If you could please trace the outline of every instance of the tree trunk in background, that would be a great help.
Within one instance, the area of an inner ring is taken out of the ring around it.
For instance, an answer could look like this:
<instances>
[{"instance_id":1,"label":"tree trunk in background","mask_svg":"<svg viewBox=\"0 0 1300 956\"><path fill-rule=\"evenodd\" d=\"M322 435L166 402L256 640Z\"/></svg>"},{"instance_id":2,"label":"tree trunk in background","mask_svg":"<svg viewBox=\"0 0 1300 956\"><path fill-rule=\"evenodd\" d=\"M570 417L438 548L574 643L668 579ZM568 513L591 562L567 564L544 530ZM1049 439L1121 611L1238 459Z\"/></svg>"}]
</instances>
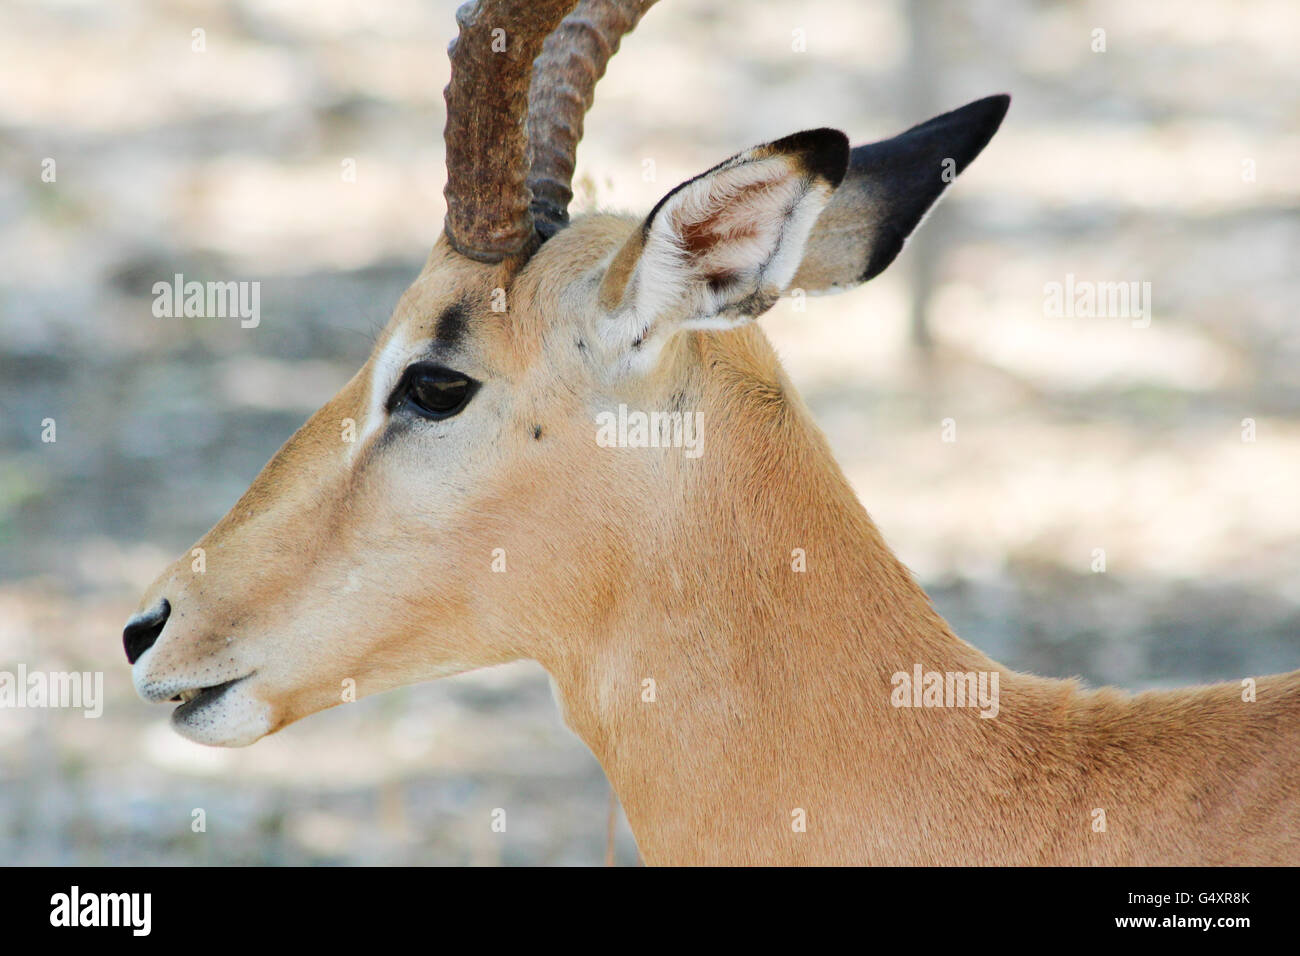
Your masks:
<instances>
[{"instance_id":1,"label":"tree trunk in background","mask_svg":"<svg viewBox=\"0 0 1300 956\"><path fill-rule=\"evenodd\" d=\"M915 123L940 112L934 81L938 65L936 21L941 15L935 0L911 0L904 4L907 14L910 43L906 69L907 78L904 87L904 118L907 123ZM910 290L910 337L914 347L928 352L933 345L928 319L932 290L942 253L933 229L920 228L913 233L907 244L907 265Z\"/></svg>"}]
</instances>

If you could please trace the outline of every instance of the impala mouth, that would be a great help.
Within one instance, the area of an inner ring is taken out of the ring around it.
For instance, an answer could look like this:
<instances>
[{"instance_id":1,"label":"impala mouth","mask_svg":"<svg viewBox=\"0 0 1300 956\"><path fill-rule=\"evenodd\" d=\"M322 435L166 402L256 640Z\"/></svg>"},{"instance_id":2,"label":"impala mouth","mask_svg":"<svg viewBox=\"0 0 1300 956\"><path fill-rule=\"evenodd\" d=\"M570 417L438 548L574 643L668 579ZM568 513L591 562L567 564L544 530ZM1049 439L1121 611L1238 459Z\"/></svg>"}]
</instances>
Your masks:
<instances>
[{"instance_id":1,"label":"impala mouth","mask_svg":"<svg viewBox=\"0 0 1300 956\"><path fill-rule=\"evenodd\" d=\"M243 677L215 685L185 690L170 698L170 702L178 702L182 705L173 712L173 719L182 720L196 712L220 699L230 688L251 676L250 674Z\"/></svg>"}]
</instances>

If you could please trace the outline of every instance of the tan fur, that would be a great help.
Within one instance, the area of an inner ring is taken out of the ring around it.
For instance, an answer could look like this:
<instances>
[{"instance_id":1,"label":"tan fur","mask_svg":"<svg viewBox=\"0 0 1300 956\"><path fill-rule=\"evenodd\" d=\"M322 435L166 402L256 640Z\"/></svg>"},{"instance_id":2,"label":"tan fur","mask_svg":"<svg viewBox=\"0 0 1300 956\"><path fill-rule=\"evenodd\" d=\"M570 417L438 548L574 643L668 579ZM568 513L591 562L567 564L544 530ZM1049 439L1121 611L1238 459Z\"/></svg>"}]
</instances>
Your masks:
<instances>
[{"instance_id":1,"label":"tan fur","mask_svg":"<svg viewBox=\"0 0 1300 956\"><path fill-rule=\"evenodd\" d=\"M632 266L607 267L638 227L637 219L594 215L557 234L510 282L510 268L470 264L440 242L375 348L377 357L391 341L425 342L446 305L468 302L475 316L454 365L486 383L464 414L478 438L432 488L428 476L447 443L375 430L362 448L339 441L342 419L365 424L374 359L285 445L227 517L202 540L208 571L194 575L188 555L162 575L140 607L167 596L176 610L148 665L159 672L200 674L224 666L255 671L248 690L272 712L271 731L340 701L340 683L351 678L362 695L460 670L527 657L539 661L555 679L564 716L606 768L648 863L1110 864L1295 863L1300 857L1300 672L1260 680L1257 703L1242 703L1237 683L1135 696L1009 672L957 638L881 539L757 326L673 336L651 375L610 382L596 327ZM636 407L699 410L708 429L706 454L689 461L676 449L597 448L593 414L620 401ZM890 675L919 663L929 670L999 670L1002 711L991 720L970 709L897 709L890 704ZM491 289L508 282L509 313L490 311ZM795 547L807 552L807 573L790 570ZM507 573L491 571L493 549L505 549ZM795 808L806 813L807 833L791 831ZM644 680L655 680L657 701L642 702ZM1105 810L1106 832L1092 830L1094 809Z\"/></svg>"},{"instance_id":2,"label":"tan fur","mask_svg":"<svg viewBox=\"0 0 1300 956\"><path fill-rule=\"evenodd\" d=\"M884 209L872 192L872 180L851 170L819 218L817 229L811 238L802 263L790 285L790 289L801 289L814 295L851 288L861 282L866 264L864 249L869 248L877 240L874 224L882 220Z\"/></svg>"}]
</instances>

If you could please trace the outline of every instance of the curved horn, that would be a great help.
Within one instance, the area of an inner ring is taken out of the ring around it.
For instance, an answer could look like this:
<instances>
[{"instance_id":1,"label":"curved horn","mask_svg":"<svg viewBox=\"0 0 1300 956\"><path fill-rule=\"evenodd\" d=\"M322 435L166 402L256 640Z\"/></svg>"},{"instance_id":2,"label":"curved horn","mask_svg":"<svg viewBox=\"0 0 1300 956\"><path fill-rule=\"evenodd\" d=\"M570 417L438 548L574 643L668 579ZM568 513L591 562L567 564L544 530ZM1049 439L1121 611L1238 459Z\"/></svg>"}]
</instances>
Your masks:
<instances>
[{"instance_id":1,"label":"curved horn","mask_svg":"<svg viewBox=\"0 0 1300 956\"><path fill-rule=\"evenodd\" d=\"M546 38L573 6L575 0L480 0L462 5L457 12L459 37L450 44L451 78L445 90L447 117L444 135L448 176L444 193L447 204L446 233L453 248L465 256L483 262L499 262L508 257L525 254L535 239L526 180L528 155L525 123L532 66Z\"/></svg>"},{"instance_id":2,"label":"curved horn","mask_svg":"<svg viewBox=\"0 0 1300 956\"><path fill-rule=\"evenodd\" d=\"M584 116L592 104L595 88L625 34L631 31L656 0L582 0L547 39L534 65L527 120L531 159L528 183L532 193L532 212L539 237L545 240L567 224L576 149L582 137Z\"/></svg>"}]
</instances>

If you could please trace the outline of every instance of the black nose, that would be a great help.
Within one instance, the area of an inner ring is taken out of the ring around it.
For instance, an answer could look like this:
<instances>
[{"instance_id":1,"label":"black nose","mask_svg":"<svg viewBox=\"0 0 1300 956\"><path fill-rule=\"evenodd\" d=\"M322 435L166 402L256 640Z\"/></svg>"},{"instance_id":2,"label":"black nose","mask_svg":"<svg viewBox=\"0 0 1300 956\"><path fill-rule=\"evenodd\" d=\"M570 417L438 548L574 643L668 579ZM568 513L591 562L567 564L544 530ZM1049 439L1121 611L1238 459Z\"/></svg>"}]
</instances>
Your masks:
<instances>
[{"instance_id":1,"label":"black nose","mask_svg":"<svg viewBox=\"0 0 1300 956\"><path fill-rule=\"evenodd\" d=\"M167 599L163 599L155 607L134 617L126 624L123 634L123 642L128 662L132 664L154 644L161 633L170 615L171 607Z\"/></svg>"}]
</instances>

